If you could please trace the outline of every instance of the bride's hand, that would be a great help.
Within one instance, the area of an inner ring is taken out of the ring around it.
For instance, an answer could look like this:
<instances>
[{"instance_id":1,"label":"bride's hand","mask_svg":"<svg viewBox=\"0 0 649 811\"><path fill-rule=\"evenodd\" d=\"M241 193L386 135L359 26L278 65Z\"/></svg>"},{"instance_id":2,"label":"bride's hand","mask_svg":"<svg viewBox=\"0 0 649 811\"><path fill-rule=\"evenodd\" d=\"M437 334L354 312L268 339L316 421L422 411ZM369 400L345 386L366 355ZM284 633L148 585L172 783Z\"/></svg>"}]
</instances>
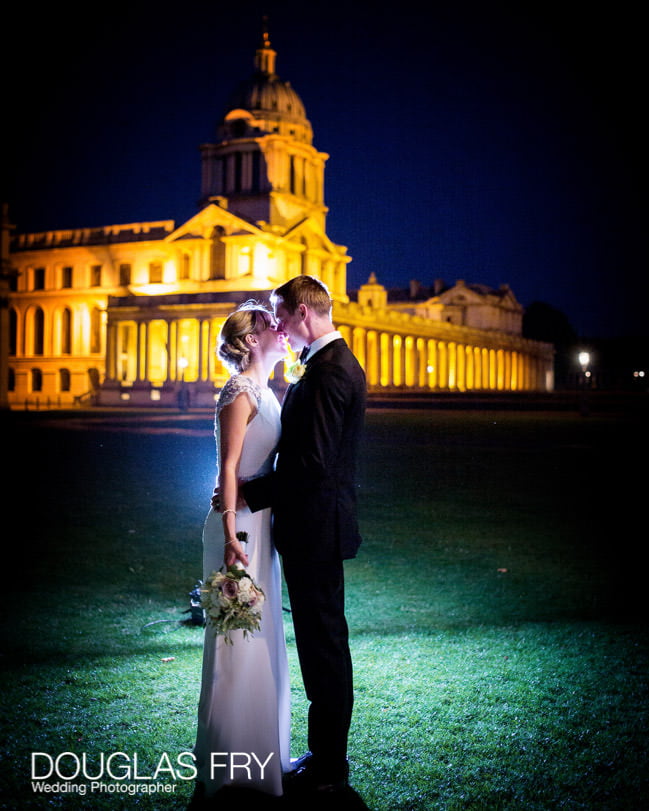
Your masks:
<instances>
[{"instance_id":1,"label":"bride's hand","mask_svg":"<svg viewBox=\"0 0 649 811\"><path fill-rule=\"evenodd\" d=\"M234 565L239 561L244 567L248 566L249 562L247 554L245 553L241 544L238 540L225 541L224 556L224 563L227 568Z\"/></svg>"}]
</instances>

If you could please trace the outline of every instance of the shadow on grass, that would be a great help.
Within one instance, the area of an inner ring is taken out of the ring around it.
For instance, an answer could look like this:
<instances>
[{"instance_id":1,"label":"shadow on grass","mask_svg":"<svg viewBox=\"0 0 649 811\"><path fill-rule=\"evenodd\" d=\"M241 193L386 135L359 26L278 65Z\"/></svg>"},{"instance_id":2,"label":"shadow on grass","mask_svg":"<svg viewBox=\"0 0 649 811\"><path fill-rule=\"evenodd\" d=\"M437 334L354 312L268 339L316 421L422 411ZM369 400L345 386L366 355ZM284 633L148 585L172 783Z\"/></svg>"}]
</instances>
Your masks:
<instances>
[{"instance_id":1,"label":"shadow on grass","mask_svg":"<svg viewBox=\"0 0 649 811\"><path fill-rule=\"evenodd\" d=\"M280 811L334 811L370 811L360 795L351 787L328 794L313 793L285 794L282 798L240 788L224 788L211 798L207 800L203 798L200 791L196 791L187 807L187 811L215 811L220 808L251 808L272 811L276 809Z\"/></svg>"}]
</instances>

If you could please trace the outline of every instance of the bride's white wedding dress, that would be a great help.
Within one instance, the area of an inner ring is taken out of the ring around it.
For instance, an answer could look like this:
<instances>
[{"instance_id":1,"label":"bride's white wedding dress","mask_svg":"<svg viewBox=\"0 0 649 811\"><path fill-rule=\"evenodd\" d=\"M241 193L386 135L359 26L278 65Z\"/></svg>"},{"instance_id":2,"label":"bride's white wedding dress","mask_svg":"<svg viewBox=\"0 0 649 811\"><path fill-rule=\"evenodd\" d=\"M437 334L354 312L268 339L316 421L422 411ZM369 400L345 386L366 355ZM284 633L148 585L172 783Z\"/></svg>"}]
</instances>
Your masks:
<instances>
[{"instance_id":1,"label":"bride's white wedding dress","mask_svg":"<svg viewBox=\"0 0 649 811\"><path fill-rule=\"evenodd\" d=\"M279 557L270 540L270 509L251 513L247 507L237 509L236 529L248 533L248 544L244 547L249 559L247 570L264 591L266 596L260 630L244 639L243 631L232 632L232 645L226 644L222 636L216 637L208 624L205 631L201 690L198 709L197 739L194 750L198 772L197 780L204 784L207 797L225 785L235 785L275 795L282 794L282 772L289 768L290 704L288 669L281 604L281 581ZM274 451L280 434L280 406L272 390L260 388L245 375L235 375L225 384L217 404L217 456L218 452L218 415L221 409L240 395L249 396L258 411L247 426L240 465L240 478L252 478L272 470ZM203 530L203 579L223 566L223 548L224 536L221 515L210 509Z\"/></svg>"}]
</instances>

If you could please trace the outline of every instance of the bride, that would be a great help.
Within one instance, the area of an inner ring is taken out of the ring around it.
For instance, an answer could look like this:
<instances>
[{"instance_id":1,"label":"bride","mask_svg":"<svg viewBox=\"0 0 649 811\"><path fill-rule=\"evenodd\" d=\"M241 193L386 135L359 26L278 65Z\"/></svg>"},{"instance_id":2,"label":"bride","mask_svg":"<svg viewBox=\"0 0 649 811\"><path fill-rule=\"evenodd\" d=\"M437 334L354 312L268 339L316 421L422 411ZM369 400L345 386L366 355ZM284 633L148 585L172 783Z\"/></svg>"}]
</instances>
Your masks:
<instances>
[{"instance_id":1,"label":"bride","mask_svg":"<svg viewBox=\"0 0 649 811\"><path fill-rule=\"evenodd\" d=\"M219 355L234 372L221 391L216 409L217 462L221 512L211 509L206 519L203 535L203 580L214 571L237 563L243 565L266 594L260 630L244 639L242 631L233 631L231 646L206 625L195 753L198 788L208 798L223 786L239 786L277 796L282 794L282 773L289 768L290 707L288 669L282 615L279 559L270 539L270 509L253 513L246 507L237 506L238 482L271 471L280 431L280 405L267 383L274 365L287 354L286 335L278 331L272 313L256 302L247 302L228 317L221 331ZM244 545L236 539L236 532L246 531L249 541Z\"/></svg>"}]
</instances>

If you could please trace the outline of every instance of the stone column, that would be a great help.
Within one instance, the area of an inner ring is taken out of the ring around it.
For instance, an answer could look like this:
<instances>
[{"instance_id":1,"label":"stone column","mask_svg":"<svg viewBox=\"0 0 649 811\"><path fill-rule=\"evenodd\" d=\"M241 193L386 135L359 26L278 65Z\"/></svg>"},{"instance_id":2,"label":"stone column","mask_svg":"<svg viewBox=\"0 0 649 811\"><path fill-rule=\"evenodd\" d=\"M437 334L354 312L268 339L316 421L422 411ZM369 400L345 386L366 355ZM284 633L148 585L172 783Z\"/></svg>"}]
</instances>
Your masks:
<instances>
[{"instance_id":1,"label":"stone column","mask_svg":"<svg viewBox=\"0 0 649 811\"><path fill-rule=\"evenodd\" d=\"M437 349L437 342L434 338L427 341L426 373L427 371L427 388L435 390L438 386L438 372Z\"/></svg>"},{"instance_id":2,"label":"stone column","mask_svg":"<svg viewBox=\"0 0 649 811\"><path fill-rule=\"evenodd\" d=\"M147 381L148 377L148 322L141 323L136 323L137 334L136 347L137 356L136 373L136 383Z\"/></svg>"},{"instance_id":3,"label":"stone column","mask_svg":"<svg viewBox=\"0 0 649 811\"><path fill-rule=\"evenodd\" d=\"M108 323L106 333L106 378L109 380L117 380L117 325L114 323Z\"/></svg>"}]
</instances>

